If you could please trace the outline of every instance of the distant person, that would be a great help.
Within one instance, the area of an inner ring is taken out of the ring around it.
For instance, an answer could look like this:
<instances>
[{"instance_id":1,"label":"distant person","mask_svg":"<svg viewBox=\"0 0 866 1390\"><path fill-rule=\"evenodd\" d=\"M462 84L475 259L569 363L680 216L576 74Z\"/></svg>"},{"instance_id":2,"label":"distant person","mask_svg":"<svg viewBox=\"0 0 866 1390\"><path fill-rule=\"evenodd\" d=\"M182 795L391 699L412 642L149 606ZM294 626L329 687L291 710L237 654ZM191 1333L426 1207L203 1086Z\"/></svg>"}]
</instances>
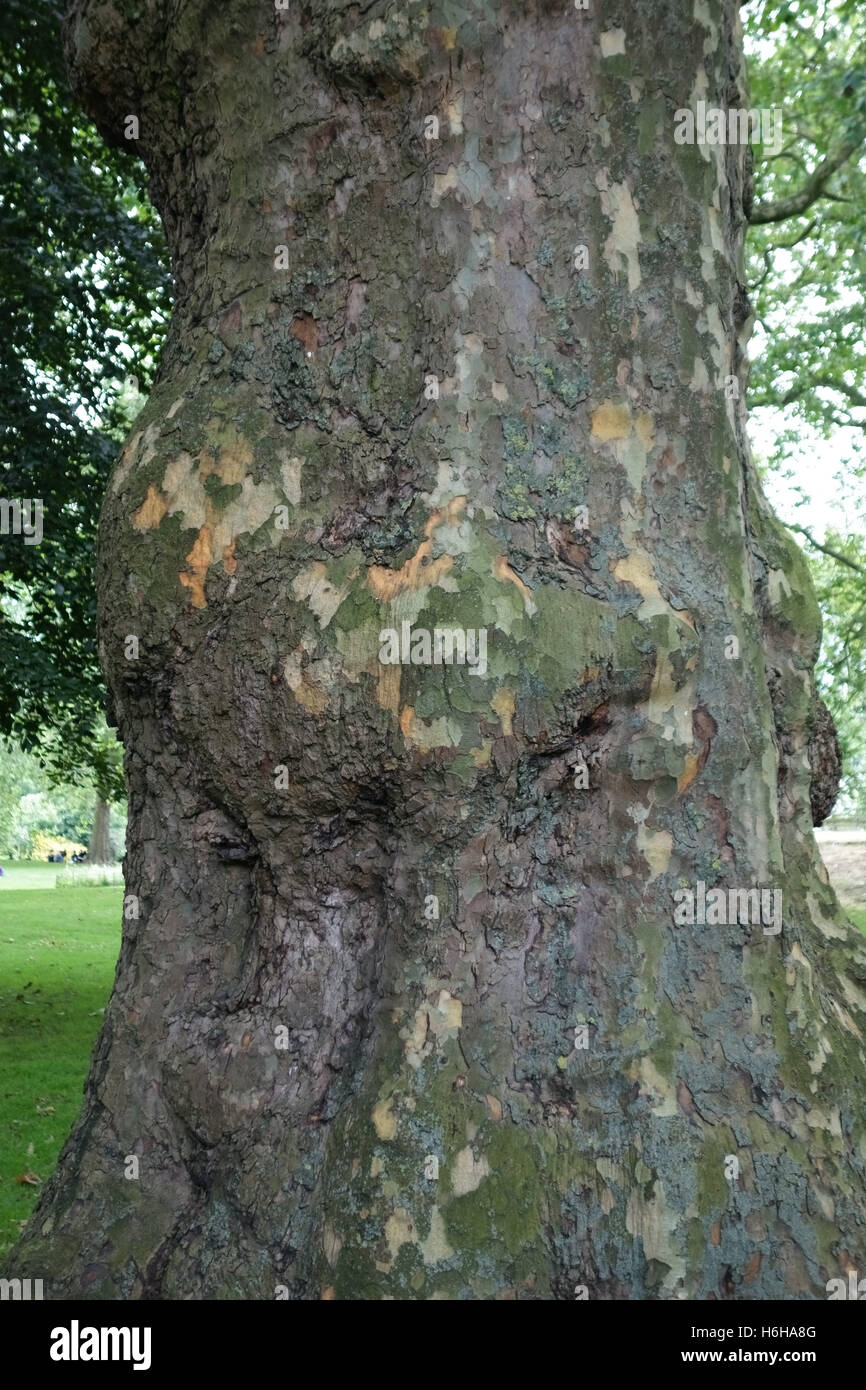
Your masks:
<instances>
[{"instance_id":1,"label":"distant person","mask_svg":"<svg viewBox=\"0 0 866 1390\"><path fill-rule=\"evenodd\" d=\"M5 876L5 870L0 865L0 877Z\"/></svg>"}]
</instances>

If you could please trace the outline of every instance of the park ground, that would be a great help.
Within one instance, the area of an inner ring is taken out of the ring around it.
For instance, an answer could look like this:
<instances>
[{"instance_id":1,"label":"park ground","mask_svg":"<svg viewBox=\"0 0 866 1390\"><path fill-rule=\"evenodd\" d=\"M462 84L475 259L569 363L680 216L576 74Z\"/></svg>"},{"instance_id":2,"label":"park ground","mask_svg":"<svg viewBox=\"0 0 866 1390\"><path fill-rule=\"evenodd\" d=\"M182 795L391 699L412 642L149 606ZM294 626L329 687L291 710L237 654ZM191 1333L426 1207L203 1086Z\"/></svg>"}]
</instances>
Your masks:
<instances>
[{"instance_id":1,"label":"park ground","mask_svg":"<svg viewBox=\"0 0 866 1390\"><path fill-rule=\"evenodd\" d=\"M50 1174L80 1106L84 1080L111 988L120 942L122 888L118 886L57 887L58 867L44 863L6 861L0 884L0 1257L9 1248L36 1203L41 1185ZM820 830L817 836L823 857L841 902L856 925L866 933L866 829Z\"/></svg>"}]
</instances>

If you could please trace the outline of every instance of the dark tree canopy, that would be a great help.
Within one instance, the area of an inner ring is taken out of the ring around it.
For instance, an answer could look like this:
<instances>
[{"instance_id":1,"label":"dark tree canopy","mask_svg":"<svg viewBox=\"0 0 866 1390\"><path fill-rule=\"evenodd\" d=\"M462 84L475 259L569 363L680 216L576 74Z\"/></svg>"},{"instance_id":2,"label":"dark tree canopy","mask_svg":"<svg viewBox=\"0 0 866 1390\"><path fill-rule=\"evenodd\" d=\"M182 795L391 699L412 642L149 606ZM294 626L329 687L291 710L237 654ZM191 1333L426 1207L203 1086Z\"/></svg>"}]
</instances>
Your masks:
<instances>
[{"instance_id":1,"label":"dark tree canopy","mask_svg":"<svg viewBox=\"0 0 866 1390\"><path fill-rule=\"evenodd\" d=\"M159 221L139 190L142 168L131 152L107 149L70 94L59 39L63 6L55 0L7 0L0 13L0 79L2 83L2 146L0 150L0 294L7 308L0 348L0 498L43 500L42 543L26 546L19 534L0 535L0 732L41 753L58 774L72 775L85 767L117 794L112 762L96 736L105 697L96 654L93 570L97 523L108 470L128 421L130 391L121 388L127 374L147 390L167 313L167 280Z\"/></svg>"}]
</instances>

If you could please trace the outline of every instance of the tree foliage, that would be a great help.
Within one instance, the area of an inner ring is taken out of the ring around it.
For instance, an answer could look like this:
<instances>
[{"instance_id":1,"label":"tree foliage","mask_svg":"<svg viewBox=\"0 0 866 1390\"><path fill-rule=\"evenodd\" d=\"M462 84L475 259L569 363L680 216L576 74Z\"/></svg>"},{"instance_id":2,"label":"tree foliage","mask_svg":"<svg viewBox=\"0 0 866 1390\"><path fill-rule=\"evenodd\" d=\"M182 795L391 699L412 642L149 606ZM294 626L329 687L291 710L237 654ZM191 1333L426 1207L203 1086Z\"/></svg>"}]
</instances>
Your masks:
<instances>
[{"instance_id":1,"label":"tree foliage","mask_svg":"<svg viewBox=\"0 0 866 1390\"><path fill-rule=\"evenodd\" d=\"M866 355L862 327L866 306L866 13L861 0L761 0L746 7L745 18L751 53L751 98L754 106L782 108L784 140L777 155L764 150L755 172L755 197L749 241L750 293L758 322L749 407L770 426L770 468L797 478L802 507L809 507L808 441L832 438L839 460L839 498L846 500L848 516L863 520L866 467ZM861 537L828 532L821 540L810 527L793 523L805 540L824 617L824 644L817 673L821 689L837 725L844 757L843 806L866 810L866 742L861 727L866 688L866 554Z\"/></svg>"},{"instance_id":2,"label":"tree foliage","mask_svg":"<svg viewBox=\"0 0 866 1390\"><path fill-rule=\"evenodd\" d=\"M44 536L40 544L25 545L22 536L0 534L0 729L45 759L59 776L93 775L110 798L117 794L117 762L97 735L105 698L96 653L93 567L99 510L108 471L127 423L132 392L121 384L131 374L147 389L167 318L168 288L160 225L140 188L142 169L131 153L108 150L69 94L60 41L61 0L7 0L0 12L0 81L2 85L2 141L0 145L0 292L8 310L0 345L0 497L42 500Z\"/></svg>"},{"instance_id":3,"label":"tree foliage","mask_svg":"<svg viewBox=\"0 0 866 1390\"><path fill-rule=\"evenodd\" d=\"M783 144L778 154L764 150L757 168L750 244L753 304L762 333L760 358L753 374L751 407L794 405L798 417L828 433L843 425L866 430L866 352L862 332L866 285L866 12L860 0L768 0L749 8L747 22L756 51L750 66L751 95L754 106L782 108Z\"/></svg>"}]
</instances>

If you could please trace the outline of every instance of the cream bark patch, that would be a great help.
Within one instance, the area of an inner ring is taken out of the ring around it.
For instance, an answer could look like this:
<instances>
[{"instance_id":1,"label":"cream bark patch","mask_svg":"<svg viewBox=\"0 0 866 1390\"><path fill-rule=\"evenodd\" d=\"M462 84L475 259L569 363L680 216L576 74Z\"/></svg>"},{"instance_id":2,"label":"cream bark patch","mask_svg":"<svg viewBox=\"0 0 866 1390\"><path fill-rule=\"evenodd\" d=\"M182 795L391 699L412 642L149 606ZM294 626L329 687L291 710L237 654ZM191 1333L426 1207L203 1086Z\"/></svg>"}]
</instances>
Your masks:
<instances>
[{"instance_id":1,"label":"cream bark patch","mask_svg":"<svg viewBox=\"0 0 866 1390\"><path fill-rule=\"evenodd\" d=\"M296 456L288 457L284 452L281 456L282 461L280 470L285 496L292 506L297 507L301 500L301 475L303 464L303 459Z\"/></svg>"},{"instance_id":2,"label":"cream bark patch","mask_svg":"<svg viewBox=\"0 0 866 1390\"><path fill-rule=\"evenodd\" d=\"M377 1103L372 1112L372 1121L378 1138L383 1141L391 1141L395 1137L397 1128L397 1118L393 1112L393 1098L389 1097Z\"/></svg>"},{"instance_id":3,"label":"cream bark patch","mask_svg":"<svg viewBox=\"0 0 866 1390\"><path fill-rule=\"evenodd\" d=\"M112 491L116 493L120 490L126 481L133 467L146 466L155 455L157 442L160 435L160 428L154 423L147 427L144 434L137 432L123 450L112 484Z\"/></svg>"},{"instance_id":4,"label":"cream bark patch","mask_svg":"<svg viewBox=\"0 0 866 1390\"><path fill-rule=\"evenodd\" d=\"M315 561L300 572L292 582L292 591L297 599L306 601L322 627L326 628L332 618L349 593L351 580L357 574L357 570L349 577L349 581L339 588L333 585L329 579L327 569L324 563Z\"/></svg>"},{"instance_id":5,"label":"cream bark patch","mask_svg":"<svg viewBox=\"0 0 866 1390\"><path fill-rule=\"evenodd\" d=\"M629 291L635 291L641 285L641 274L638 251L641 239L638 212L627 183L609 184L606 170L600 170L596 178L596 183L601 195L602 211L612 224L611 232L605 243L604 256L616 280L625 268L627 274Z\"/></svg>"},{"instance_id":6,"label":"cream bark patch","mask_svg":"<svg viewBox=\"0 0 866 1390\"><path fill-rule=\"evenodd\" d=\"M613 575L618 581L632 585L642 596L643 602L638 610L638 617L647 618L662 614L671 615L678 621L683 623L694 631L694 621L685 610L676 610L662 595L652 570L650 556L644 551L632 551L629 555L619 560L613 571Z\"/></svg>"},{"instance_id":7,"label":"cream bark patch","mask_svg":"<svg viewBox=\"0 0 866 1390\"><path fill-rule=\"evenodd\" d=\"M600 37L600 44L602 57L607 58L618 55L625 54L626 49L625 32L623 28L617 28L602 33Z\"/></svg>"},{"instance_id":8,"label":"cream bark patch","mask_svg":"<svg viewBox=\"0 0 866 1390\"><path fill-rule=\"evenodd\" d=\"M385 1237L389 1252L389 1266L393 1263L402 1246L414 1242L414 1226L410 1214L403 1208L397 1208L388 1219L385 1224Z\"/></svg>"},{"instance_id":9,"label":"cream bark patch","mask_svg":"<svg viewBox=\"0 0 866 1390\"><path fill-rule=\"evenodd\" d=\"M456 1155L450 1174L451 1189L455 1196L460 1196L476 1190L491 1171L486 1157L476 1158L471 1147L467 1146Z\"/></svg>"},{"instance_id":10,"label":"cream bark patch","mask_svg":"<svg viewBox=\"0 0 866 1390\"><path fill-rule=\"evenodd\" d=\"M513 732L513 718L515 710L515 696L513 691L506 687L502 687L495 694L490 703L492 708L499 718L502 726L502 732L505 737L511 737Z\"/></svg>"},{"instance_id":11,"label":"cream bark patch","mask_svg":"<svg viewBox=\"0 0 866 1390\"><path fill-rule=\"evenodd\" d=\"M637 837L637 845L650 867L649 881L651 882L666 872L670 859L673 847L673 839L670 833L666 831L651 832L646 829L645 825L641 824L638 828Z\"/></svg>"},{"instance_id":12,"label":"cream bark patch","mask_svg":"<svg viewBox=\"0 0 866 1390\"><path fill-rule=\"evenodd\" d=\"M662 1287L666 1289L675 1287L685 1268L685 1263L679 1253L674 1241L679 1219L675 1211L671 1210L665 1201L663 1184L657 1179L648 1197L644 1186L634 1188L628 1196L626 1211L626 1227L629 1232L642 1242L646 1260L657 1260L667 1271Z\"/></svg>"},{"instance_id":13,"label":"cream bark patch","mask_svg":"<svg viewBox=\"0 0 866 1390\"><path fill-rule=\"evenodd\" d=\"M664 729L666 739L673 741L683 747L690 747L693 742L692 715L695 700L693 680L678 683L669 653L657 652L656 667L645 710L647 721Z\"/></svg>"},{"instance_id":14,"label":"cream bark patch","mask_svg":"<svg viewBox=\"0 0 866 1390\"><path fill-rule=\"evenodd\" d=\"M304 643L288 655L284 662L284 675L286 682L298 701L308 712L320 715L328 708L330 701L330 688L334 683L334 674L330 662L326 659L304 665L304 659L307 653Z\"/></svg>"},{"instance_id":15,"label":"cream bark patch","mask_svg":"<svg viewBox=\"0 0 866 1390\"><path fill-rule=\"evenodd\" d=\"M434 1206L431 1213L430 1228L427 1238L421 1243L420 1247L424 1264L428 1266L435 1265L451 1258L455 1253L449 1244L444 1220L438 1207Z\"/></svg>"},{"instance_id":16,"label":"cream bark patch","mask_svg":"<svg viewBox=\"0 0 866 1390\"><path fill-rule=\"evenodd\" d=\"M144 501L130 516L133 529L140 531L158 528L165 517L177 514L183 518L184 529L196 529L197 537L186 557L186 568L179 576L181 584L188 589L193 607L206 607L205 582L209 566L221 560L227 574L234 575L237 569L236 541L239 536L255 532L270 519L279 500L276 490L269 482L255 483L249 471L253 461L252 449L243 438L232 431L227 441L214 453L203 450L197 458L182 450L166 462L161 488L150 484ZM206 489L205 484L211 476L216 476L224 487L240 487L240 494L222 506ZM155 448L156 431L145 448L140 465Z\"/></svg>"}]
</instances>

